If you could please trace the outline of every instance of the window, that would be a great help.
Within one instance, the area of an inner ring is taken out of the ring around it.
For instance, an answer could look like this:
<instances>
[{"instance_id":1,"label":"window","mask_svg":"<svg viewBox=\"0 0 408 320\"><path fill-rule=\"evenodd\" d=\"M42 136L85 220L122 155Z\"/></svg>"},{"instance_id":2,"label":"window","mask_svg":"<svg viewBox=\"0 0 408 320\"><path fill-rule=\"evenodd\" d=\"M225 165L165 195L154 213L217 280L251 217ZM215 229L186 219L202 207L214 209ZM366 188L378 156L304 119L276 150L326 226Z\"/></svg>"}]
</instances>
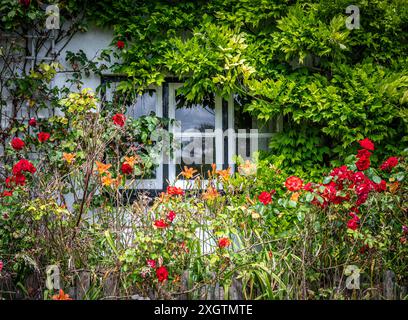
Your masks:
<instances>
[{"instance_id":1,"label":"window","mask_svg":"<svg viewBox=\"0 0 408 320\"><path fill-rule=\"evenodd\" d=\"M183 172L184 166L195 169L206 178L208 171L212 170L211 164L216 164L217 171L229 167L234 171L234 155L240 155L244 160L250 159L255 151L267 149L270 139L275 132L279 131L282 125L281 120L262 124L248 114L242 111L245 102L237 96L232 96L227 100L214 95L199 104L187 104L183 96L176 91L183 83L173 82L167 82L161 87L152 87L127 105L126 115L135 118L154 112L157 116L174 119L168 130L173 134L174 139L173 152L170 158L164 157L152 176L141 180L137 188L160 190L165 188L165 181L182 188L191 188L193 184L189 181L175 179ZM109 101L114 101L117 97L112 96L113 89L121 79L110 81L104 97ZM206 186L208 181L204 180L202 187Z\"/></svg>"},{"instance_id":2,"label":"window","mask_svg":"<svg viewBox=\"0 0 408 320\"><path fill-rule=\"evenodd\" d=\"M151 87L142 94L136 96L135 100L126 104L127 108L125 113L127 117L131 117L136 119L144 115L148 115L152 113L161 118L163 114L162 101L162 87ZM163 163L160 163L156 168L152 174L141 179L135 184L135 188L139 189L158 190L163 189ZM115 89L121 78L106 77L101 82L107 82L106 91L102 98L102 100L111 102L116 100L114 95Z\"/></svg>"},{"instance_id":3,"label":"window","mask_svg":"<svg viewBox=\"0 0 408 320\"><path fill-rule=\"evenodd\" d=\"M176 148L169 164L169 179L170 183L174 182L185 166L192 167L205 176L208 170L211 170L211 166L214 162L218 169L222 169L224 160L223 153L222 99L219 97L215 96L199 105L188 106L184 103L182 95L177 95L177 89L183 85L180 83L169 83L169 118L175 120L175 124L170 127L170 131L174 136ZM190 181L182 181L178 180L176 186L184 188L191 186ZM203 184L207 184L204 180Z\"/></svg>"}]
</instances>

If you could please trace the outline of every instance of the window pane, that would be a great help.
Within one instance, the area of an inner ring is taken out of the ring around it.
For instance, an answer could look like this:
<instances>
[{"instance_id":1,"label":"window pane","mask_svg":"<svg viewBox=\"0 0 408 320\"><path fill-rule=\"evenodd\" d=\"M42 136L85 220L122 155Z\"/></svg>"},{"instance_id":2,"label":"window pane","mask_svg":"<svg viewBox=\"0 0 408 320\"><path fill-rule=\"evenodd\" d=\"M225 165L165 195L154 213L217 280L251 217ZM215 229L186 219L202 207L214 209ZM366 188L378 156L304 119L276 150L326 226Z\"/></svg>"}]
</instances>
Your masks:
<instances>
[{"instance_id":1,"label":"window pane","mask_svg":"<svg viewBox=\"0 0 408 320\"><path fill-rule=\"evenodd\" d=\"M189 168L193 168L198 171L196 172L202 174L205 178L207 175L207 171L212 169L211 165L216 162L215 151L215 138L205 137L207 138L181 138L181 158L176 165L176 175L179 175L183 170L185 166Z\"/></svg>"},{"instance_id":2,"label":"window pane","mask_svg":"<svg viewBox=\"0 0 408 320\"><path fill-rule=\"evenodd\" d=\"M193 129L203 132L207 129L215 130L215 112L214 103L213 99L209 101L206 101L201 104L196 104L188 105L184 103L183 96L179 95L177 98L176 103L175 118L179 124L179 126L181 122L181 130L182 132Z\"/></svg>"},{"instance_id":3,"label":"window pane","mask_svg":"<svg viewBox=\"0 0 408 320\"><path fill-rule=\"evenodd\" d=\"M145 92L143 95L139 95L136 100L132 105L129 105L126 112L129 117L137 118L144 115L148 115L152 112L156 113L156 102L157 96L155 91L153 90L149 90L149 92Z\"/></svg>"}]
</instances>

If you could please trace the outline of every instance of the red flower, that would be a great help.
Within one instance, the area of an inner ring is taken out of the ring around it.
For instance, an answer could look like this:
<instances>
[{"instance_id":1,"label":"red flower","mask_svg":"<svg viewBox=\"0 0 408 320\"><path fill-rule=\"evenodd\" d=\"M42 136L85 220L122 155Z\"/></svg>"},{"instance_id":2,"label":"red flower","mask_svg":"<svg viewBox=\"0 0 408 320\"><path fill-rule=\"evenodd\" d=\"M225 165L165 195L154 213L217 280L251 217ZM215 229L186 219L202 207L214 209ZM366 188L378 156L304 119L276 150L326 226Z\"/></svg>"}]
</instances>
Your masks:
<instances>
[{"instance_id":1,"label":"red flower","mask_svg":"<svg viewBox=\"0 0 408 320\"><path fill-rule=\"evenodd\" d=\"M168 224L163 220L165 219L159 219L161 220L157 220L154 222L154 226L156 226L158 228L162 229L168 227Z\"/></svg>"},{"instance_id":2,"label":"red flower","mask_svg":"<svg viewBox=\"0 0 408 320\"><path fill-rule=\"evenodd\" d=\"M360 248L360 252L361 254L365 254L367 251L368 253L369 247L367 244L365 245Z\"/></svg>"},{"instance_id":3,"label":"red flower","mask_svg":"<svg viewBox=\"0 0 408 320\"><path fill-rule=\"evenodd\" d=\"M125 45L124 41L118 40L116 44L116 45L118 49L123 49Z\"/></svg>"},{"instance_id":4,"label":"red flower","mask_svg":"<svg viewBox=\"0 0 408 320\"><path fill-rule=\"evenodd\" d=\"M18 175L22 173L23 172L29 172L33 174L36 172L36 169L33 164L29 161L25 159L22 159L14 165L12 170L13 174L14 175Z\"/></svg>"},{"instance_id":5,"label":"red flower","mask_svg":"<svg viewBox=\"0 0 408 320\"><path fill-rule=\"evenodd\" d=\"M122 127L125 125L126 118L124 114L119 113L115 114L112 118L112 119L115 125Z\"/></svg>"},{"instance_id":6,"label":"red flower","mask_svg":"<svg viewBox=\"0 0 408 320\"><path fill-rule=\"evenodd\" d=\"M351 179L350 178L352 174L352 171L349 171L347 167L348 166L343 165L343 166L336 168L334 168L330 174L330 176L336 177L337 175L337 179L339 182L343 182L345 180Z\"/></svg>"},{"instance_id":7,"label":"red flower","mask_svg":"<svg viewBox=\"0 0 408 320\"><path fill-rule=\"evenodd\" d=\"M2 260L0 260L0 274L2 270L4 265Z\"/></svg>"},{"instance_id":8,"label":"red flower","mask_svg":"<svg viewBox=\"0 0 408 320\"><path fill-rule=\"evenodd\" d=\"M162 282L168 279L168 271L165 266L162 266L156 269L156 275L157 277L159 282Z\"/></svg>"},{"instance_id":9,"label":"red flower","mask_svg":"<svg viewBox=\"0 0 408 320\"><path fill-rule=\"evenodd\" d=\"M373 185L374 189L378 192L386 191L386 182L383 180L381 180L381 182L377 184L375 183L373 183Z\"/></svg>"},{"instance_id":10,"label":"red flower","mask_svg":"<svg viewBox=\"0 0 408 320\"><path fill-rule=\"evenodd\" d=\"M22 174L17 174L17 175L13 177L13 181L17 184L16 185L24 186L26 182L26 177Z\"/></svg>"},{"instance_id":11,"label":"red flower","mask_svg":"<svg viewBox=\"0 0 408 320\"><path fill-rule=\"evenodd\" d=\"M35 118L31 118L30 120L29 118L28 125L34 127L37 125L37 122Z\"/></svg>"},{"instance_id":12,"label":"red flower","mask_svg":"<svg viewBox=\"0 0 408 320\"><path fill-rule=\"evenodd\" d=\"M23 149L25 145L24 141L23 141L17 137L14 137L11 142L11 145L14 150L19 150Z\"/></svg>"},{"instance_id":13,"label":"red flower","mask_svg":"<svg viewBox=\"0 0 408 320\"><path fill-rule=\"evenodd\" d=\"M269 192L263 191L258 197L259 201L263 203L265 205L267 205L272 202L271 194Z\"/></svg>"},{"instance_id":14,"label":"red flower","mask_svg":"<svg viewBox=\"0 0 408 320\"><path fill-rule=\"evenodd\" d=\"M303 185L303 181L299 178L295 176L288 177L285 183L285 187L290 191L296 191L301 190Z\"/></svg>"},{"instance_id":15,"label":"red flower","mask_svg":"<svg viewBox=\"0 0 408 320\"><path fill-rule=\"evenodd\" d=\"M360 146L365 149L369 150L374 151L374 144L370 139L366 138L364 139L359 141Z\"/></svg>"},{"instance_id":16,"label":"red flower","mask_svg":"<svg viewBox=\"0 0 408 320\"><path fill-rule=\"evenodd\" d=\"M360 219L358 217L354 212L351 212L349 215L353 217L347 222L347 227L352 230L356 230L358 227Z\"/></svg>"},{"instance_id":17,"label":"red flower","mask_svg":"<svg viewBox=\"0 0 408 320\"><path fill-rule=\"evenodd\" d=\"M398 158L394 157L390 157L380 165L380 170L386 170L386 171L390 170L395 167L398 163Z\"/></svg>"},{"instance_id":18,"label":"red flower","mask_svg":"<svg viewBox=\"0 0 408 320\"><path fill-rule=\"evenodd\" d=\"M132 173L133 172L133 168L127 163L123 163L121 167L121 170L123 174L128 175Z\"/></svg>"},{"instance_id":19,"label":"red flower","mask_svg":"<svg viewBox=\"0 0 408 320\"><path fill-rule=\"evenodd\" d=\"M175 220L176 214L174 211L170 211L167 215L167 219L171 222L173 222L174 218Z\"/></svg>"},{"instance_id":20,"label":"red flower","mask_svg":"<svg viewBox=\"0 0 408 320\"><path fill-rule=\"evenodd\" d=\"M12 191L7 190L3 191L2 196L3 197L8 197L13 195L13 191L11 190Z\"/></svg>"},{"instance_id":21,"label":"red flower","mask_svg":"<svg viewBox=\"0 0 408 320\"><path fill-rule=\"evenodd\" d=\"M365 176L363 172L357 172L353 174L352 173L351 180L356 184L366 181L367 177Z\"/></svg>"},{"instance_id":22,"label":"red flower","mask_svg":"<svg viewBox=\"0 0 408 320\"><path fill-rule=\"evenodd\" d=\"M358 170L361 171L367 170L370 166L370 158L366 157L362 157L355 163L356 165Z\"/></svg>"},{"instance_id":23,"label":"red flower","mask_svg":"<svg viewBox=\"0 0 408 320\"><path fill-rule=\"evenodd\" d=\"M218 244L219 248L223 248L227 247L231 244L231 240L230 242L229 238L223 237L224 238L220 238L218 241Z\"/></svg>"},{"instance_id":24,"label":"red flower","mask_svg":"<svg viewBox=\"0 0 408 320\"><path fill-rule=\"evenodd\" d=\"M364 149L360 149L360 151L359 149L356 157L359 158L369 158L371 156L371 152L367 151L369 150Z\"/></svg>"},{"instance_id":25,"label":"red flower","mask_svg":"<svg viewBox=\"0 0 408 320\"><path fill-rule=\"evenodd\" d=\"M310 182L308 182L308 183L304 185L303 189L310 192L314 192L313 191L312 183Z\"/></svg>"},{"instance_id":26,"label":"red flower","mask_svg":"<svg viewBox=\"0 0 408 320\"><path fill-rule=\"evenodd\" d=\"M37 134L38 140L42 143L46 141L50 138L50 134L46 132L41 132Z\"/></svg>"},{"instance_id":27,"label":"red flower","mask_svg":"<svg viewBox=\"0 0 408 320\"><path fill-rule=\"evenodd\" d=\"M183 195L184 193L184 191L180 188L173 186L168 186L167 189L167 193L170 195Z\"/></svg>"},{"instance_id":28,"label":"red flower","mask_svg":"<svg viewBox=\"0 0 408 320\"><path fill-rule=\"evenodd\" d=\"M31 0L19 0L20 5L21 5L27 8L29 7Z\"/></svg>"},{"instance_id":29,"label":"red flower","mask_svg":"<svg viewBox=\"0 0 408 320\"><path fill-rule=\"evenodd\" d=\"M156 268L156 264L155 260L151 259L149 259L147 260L147 264L150 268L154 268L152 269Z\"/></svg>"}]
</instances>

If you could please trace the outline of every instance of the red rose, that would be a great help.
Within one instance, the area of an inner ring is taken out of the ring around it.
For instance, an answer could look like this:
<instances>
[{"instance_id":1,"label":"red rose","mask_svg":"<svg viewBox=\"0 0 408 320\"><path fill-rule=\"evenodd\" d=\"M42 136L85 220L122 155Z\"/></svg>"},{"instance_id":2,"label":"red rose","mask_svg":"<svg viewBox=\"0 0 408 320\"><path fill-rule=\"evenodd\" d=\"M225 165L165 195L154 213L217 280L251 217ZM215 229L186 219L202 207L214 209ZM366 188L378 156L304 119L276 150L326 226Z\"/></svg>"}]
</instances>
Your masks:
<instances>
[{"instance_id":1,"label":"red rose","mask_svg":"<svg viewBox=\"0 0 408 320\"><path fill-rule=\"evenodd\" d=\"M31 0L19 0L20 5L21 5L27 8L29 7Z\"/></svg>"},{"instance_id":2,"label":"red rose","mask_svg":"<svg viewBox=\"0 0 408 320\"><path fill-rule=\"evenodd\" d=\"M151 259L149 259L147 260L147 264L150 268L154 268L152 269L156 268L156 264L155 260Z\"/></svg>"},{"instance_id":3,"label":"red rose","mask_svg":"<svg viewBox=\"0 0 408 320\"><path fill-rule=\"evenodd\" d=\"M361 254L365 254L369 249L369 246L367 245L365 245L360 248L360 252Z\"/></svg>"},{"instance_id":4,"label":"red rose","mask_svg":"<svg viewBox=\"0 0 408 320\"><path fill-rule=\"evenodd\" d=\"M353 217L347 222L347 227L352 230L356 230L357 229L359 224L359 220L358 216L353 213L351 213L349 214Z\"/></svg>"},{"instance_id":5,"label":"red rose","mask_svg":"<svg viewBox=\"0 0 408 320\"><path fill-rule=\"evenodd\" d=\"M386 171L390 170L395 167L398 163L398 158L394 157L390 157L380 165L380 170L386 170Z\"/></svg>"},{"instance_id":6,"label":"red rose","mask_svg":"<svg viewBox=\"0 0 408 320\"><path fill-rule=\"evenodd\" d=\"M26 177L22 174L17 174L14 178L14 183L15 181L16 185L24 186L26 182Z\"/></svg>"},{"instance_id":7,"label":"red rose","mask_svg":"<svg viewBox=\"0 0 408 320\"><path fill-rule=\"evenodd\" d=\"M358 170L361 171L367 170L370 166L370 158L366 157L362 157L355 163L356 165Z\"/></svg>"},{"instance_id":8,"label":"red rose","mask_svg":"<svg viewBox=\"0 0 408 320\"><path fill-rule=\"evenodd\" d=\"M220 248L224 248L229 246L231 243L229 239L230 238L222 237L224 238L220 238L218 241L218 245Z\"/></svg>"},{"instance_id":9,"label":"red rose","mask_svg":"<svg viewBox=\"0 0 408 320\"><path fill-rule=\"evenodd\" d=\"M347 166L343 165L343 166L336 168L335 167L329 175L334 177L337 176L337 181L339 182L343 182L344 180L348 180L352 177L350 176L354 173L352 171L348 170ZM364 151L366 151L365 149Z\"/></svg>"},{"instance_id":10,"label":"red rose","mask_svg":"<svg viewBox=\"0 0 408 320\"><path fill-rule=\"evenodd\" d=\"M175 220L176 214L174 211L170 211L167 215L167 219L171 222L173 222L174 218Z\"/></svg>"},{"instance_id":11,"label":"red rose","mask_svg":"<svg viewBox=\"0 0 408 320\"><path fill-rule=\"evenodd\" d=\"M263 191L258 197L259 201L263 203L265 205L267 205L272 202L271 194L269 192Z\"/></svg>"},{"instance_id":12,"label":"red rose","mask_svg":"<svg viewBox=\"0 0 408 320\"><path fill-rule=\"evenodd\" d=\"M156 269L156 275L157 277L159 282L162 282L168 279L168 271L165 266L162 266Z\"/></svg>"},{"instance_id":13,"label":"red rose","mask_svg":"<svg viewBox=\"0 0 408 320\"><path fill-rule=\"evenodd\" d=\"M183 195L184 193L184 191L180 188L173 186L168 186L167 189L167 193L170 195Z\"/></svg>"},{"instance_id":14,"label":"red rose","mask_svg":"<svg viewBox=\"0 0 408 320\"><path fill-rule=\"evenodd\" d=\"M112 118L113 121L115 125L122 127L125 125L126 118L124 114L116 113L118 114L115 114Z\"/></svg>"},{"instance_id":15,"label":"red rose","mask_svg":"<svg viewBox=\"0 0 408 320\"><path fill-rule=\"evenodd\" d=\"M23 172L28 172L32 173L32 174L36 172L36 169L33 164L29 161L25 159L22 159L14 165L12 169L13 175L18 175L22 173Z\"/></svg>"},{"instance_id":16,"label":"red rose","mask_svg":"<svg viewBox=\"0 0 408 320\"><path fill-rule=\"evenodd\" d=\"M381 182L377 184L373 183L375 184L373 185L375 190L378 192L386 191L386 182L383 180L381 180Z\"/></svg>"},{"instance_id":17,"label":"red rose","mask_svg":"<svg viewBox=\"0 0 408 320\"><path fill-rule=\"evenodd\" d=\"M11 144L12 148L15 150L19 150L23 149L25 145L24 141L23 141L17 137L16 137L12 139Z\"/></svg>"},{"instance_id":18,"label":"red rose","mask_svg":"<svg viewBox=\"0 0 408 320\"><path fill-rule=\"evenodd\" d=\"M168 227L167 223L162 219L158 220L157 219L154 223L154 227L155 226L158 228L162 229Z\"/></svg>"},{"instance_id":19,"label":"red rose","mask_svg":"<svg viewBox=\"0 0 408 320\"><path fill-rule=\"evenodd\" d=\"M39 142L43 143L43 142L47 141L50 137L50 134L46 132L41 132L37 134L37 135Z\"/></svg>"},{"instance_id":20,"label":"red rose","mask_svg":"<svg viewBox=\"0 0 408 320\"><path fill-rule=\"evenodd\" d=\"M29 126L35 127L37 124L37 122L35 118L30 118L28 122Z\"/></svg>"},{"instance_id":21,"label":"red rose","mask_svg":"<svg viewBox=\"0 0 408 320\"><path fill-rule=\"evenodd\" d=\"M366 138L364 139L359 141L360 146L365 149L369 150L374 151L374 144L370 139Z\"/></svg>"},{"instance_id":22,"label":"red rose","mask_svg":"<svg viewBox=\"0 0 408 320\"><path fill-rule=\"evenodd\" d=\"M352 174L351 179L355 184L357 184L365 181L367 178L364 174L363 172L355 172L357 173Z\"/></svg>"},{"instance_id":23,"label":"red rose","mask_svg":"<svg viewBox=\"0 0 408 320\"><path fill-rule=\"evenodd\" d=\"M358 158L362 158L364 157L369 158L371 156L371 152L367 151L369 150L364 149L360 149L360 151L359 149L356 157Z\"/></svg>"},{"instance_id":24,"label":"red rose","mask_svg":"<svg viewBox=\"0 0 408 320\"><path fill-rule=\"evenodd\" d=\"M124 41L118 40L116 44L116 45L118 49L123 49L125 45Z\"/></svg>"},{"instance_id":25,"label":"red rose","mask_svg":"<svg viewBox=\"0 0 408 320\"><path fill-rule=\"evenodd\" d=\"M2 197L11 197L13 195L13 191L12 190L8 191L10 190L5 190L4 192L3 190Z\"/></svg>"},{"instance_id":26,"label":"red rose","mask_svg":"<svg viewBox=\"0 0 408 320\"><path fill-rule=\"evenodd\" d=\"M350 219L347 224L347 227L352 230L356 230L358 228L358 224L354 219Z\"/></svg>"},{"instance_id":27,"label":"red rose","mask_svg":"<svg viewBox=\"0 0 408 320\"><path fill-rule=\"evenodd\" d=\"M310 192L313 192L313 187L311 182L308 182L308 183L304 185L303 189Z\"/></svg>"},{"instance_id":28,"label":"red rose","mask_svg":"<svg viewBox=\"0 0 408 320\"><path fill-rule=\"evenodd\" d=\"M121 167L121 170L123 174L128 175L132 173L133 172L133 168L127 163L123 163Z\"/></svg>"},{"instance_id":29,"label":"red rose","mask_svg":"<svg viewBox=\"0 0 408 320\"><path fill-rule=\"evenodd\" d=\"M302 189L303 183L303 181L299 178L295 176L288 177L285 183L285 187L290 191L297 191L301 189Z\"/></svg>"}]
</instances>

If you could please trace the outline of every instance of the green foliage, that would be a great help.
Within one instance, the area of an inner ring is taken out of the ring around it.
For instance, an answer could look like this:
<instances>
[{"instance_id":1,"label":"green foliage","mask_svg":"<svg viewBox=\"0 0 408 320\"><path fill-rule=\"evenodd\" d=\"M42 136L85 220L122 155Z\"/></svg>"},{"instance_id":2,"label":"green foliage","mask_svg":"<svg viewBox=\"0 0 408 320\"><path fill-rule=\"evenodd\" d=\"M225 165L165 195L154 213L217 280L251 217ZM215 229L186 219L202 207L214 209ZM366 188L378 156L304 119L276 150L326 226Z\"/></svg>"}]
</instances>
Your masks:
<instances>
[{"instance_id":1,"label":"green foliage","mask_svg":"<svg viewBox=\"0 0 408 320\"><path fill-rule=\"evenodd\" d=\"M90 17L95 16L96 11L105 13L101 20L98 14L97 22L101 25L114 26L116 38L125 41L125 49L113 51L122 61L113 67L115 71L127 74L131 78L121 87L126 91L136 87L140 90L153 83L160 84L166 76L174 76L184 80L185 84L180 90L189 101L199 101L214 92L225 97L233 93L245 96L249 102L244 108L260 119L267 121L281 114L285 115L284 131L271 142L271 154L283 154L288 160L284 165L310 168L340 159L351 151L349 147L352 141L368 136L377 144L381 154L401 151L407 143L407 60L405 55L407 44L404 28L408 21L408 11L402 0L357 1L354 5L360 8L360 29L349 30L345 27L347 0L313 2L301 0L295 2L254 0L217 0L208 2L139 1L135 7L124 1L119 4L108 1L99 1ZM293 143L297 148L293 156Z\"/></svg>"}]
</instances>

